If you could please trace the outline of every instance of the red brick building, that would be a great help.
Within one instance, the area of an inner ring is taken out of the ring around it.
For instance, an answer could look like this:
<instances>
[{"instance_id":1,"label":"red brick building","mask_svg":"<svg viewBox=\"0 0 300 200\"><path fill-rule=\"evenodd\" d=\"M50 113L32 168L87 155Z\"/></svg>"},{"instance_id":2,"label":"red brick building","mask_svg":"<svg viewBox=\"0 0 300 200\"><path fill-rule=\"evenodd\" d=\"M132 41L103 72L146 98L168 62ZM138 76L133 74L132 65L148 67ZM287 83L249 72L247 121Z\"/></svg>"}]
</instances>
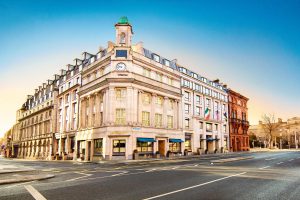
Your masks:
<instances>
[{"instance_id":1,"label":"red brick building","mask_svg":"<svg viewBox=\"0 0 300 200\"><path fill-rule=\"evenodd\" d=\"M230 89L229 89L228 93L229 99L229 123L230 145L230 151L249 151L250 148L249 144L249 140L248 129L249 129L248 112L247 103L249 99L238 93Z\"/></svg>"}]
</instances>

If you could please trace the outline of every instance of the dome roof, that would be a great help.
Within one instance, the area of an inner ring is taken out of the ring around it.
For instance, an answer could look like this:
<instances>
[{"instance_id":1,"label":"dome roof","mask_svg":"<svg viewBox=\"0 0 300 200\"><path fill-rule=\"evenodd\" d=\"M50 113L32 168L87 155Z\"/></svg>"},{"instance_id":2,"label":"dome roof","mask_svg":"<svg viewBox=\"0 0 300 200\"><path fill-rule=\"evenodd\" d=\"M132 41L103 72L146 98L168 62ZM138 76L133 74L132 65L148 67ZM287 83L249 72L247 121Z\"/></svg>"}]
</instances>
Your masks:
<instances>
[{"instance_id":1,"label":"dome roof","mask_svg":"<svg viewBox=\"0 0 300 200\"><path fill-rule=\"evenodd\" d=\"M129 24L128 18L125 16L124 16L120 18L118 22L118 24Z\"/></svg>"}]
</instances>

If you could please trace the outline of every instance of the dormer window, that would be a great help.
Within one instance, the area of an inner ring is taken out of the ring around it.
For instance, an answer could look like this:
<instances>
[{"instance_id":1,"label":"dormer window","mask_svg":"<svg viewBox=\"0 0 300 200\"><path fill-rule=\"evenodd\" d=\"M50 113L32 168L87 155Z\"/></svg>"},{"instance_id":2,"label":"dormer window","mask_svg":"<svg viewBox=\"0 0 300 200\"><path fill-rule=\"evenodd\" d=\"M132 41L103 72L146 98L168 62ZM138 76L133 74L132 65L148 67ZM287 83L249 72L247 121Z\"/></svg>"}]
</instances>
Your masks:
<instances>
[{"instance_id":1,"label":"dormer window","mask_svg":"<svg viewBox=\"0 0 300 200\"><path fill-rule=\"evenodd\" d=\"M165 59L164 61L164 65L168 66L169 68L170 64L170 61Z\"/></svg>"},{"instance_id":2,"label":"dormer window","mask_svg":"<svg viewBox=\"0 0 300 200\"><path fill-rule=\"evenodd\" d=\"M160 57L158 55L154 54L152 54L152 57L154 61L159 62L160 61Z\"/></svg>"},{"instance_id":3,"label":"dormer window","mask_svg":"<svg viewBox=\"0 0 300 200\"><path fill-rule=\"evenodd\" d=\"M120 35L120 44L125 44L125 40L126 36L124 32L123 31Z\"/></svg>"}]
</instances>

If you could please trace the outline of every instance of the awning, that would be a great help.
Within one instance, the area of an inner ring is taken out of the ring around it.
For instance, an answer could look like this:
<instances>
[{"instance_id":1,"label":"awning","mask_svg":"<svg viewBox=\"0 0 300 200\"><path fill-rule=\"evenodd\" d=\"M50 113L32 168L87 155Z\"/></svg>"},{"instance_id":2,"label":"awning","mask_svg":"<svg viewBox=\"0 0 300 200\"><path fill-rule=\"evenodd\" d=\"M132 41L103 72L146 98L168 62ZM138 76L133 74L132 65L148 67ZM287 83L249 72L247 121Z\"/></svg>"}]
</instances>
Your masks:
<instances>
[{"instance_id":1,"label":"awning","mask_svg":"<svg viewBox=\"0 0 300 200\"><path fill-rule=\"evenodd\" d=\"M214 141L216 139L211 138L207 138L206 141L211 142L209 141Z\"/></svg>"},{"instance_id":2,"label":"awning","mask_svg":"<svg viewBox=\"0 0 300 200\"><path fill-rule=\"evenodd\" d=\"M185 142L183 140L179 139L169 139L169 142L174 143L178 143Z\"/></svg>"},{"instance_id":3,"label":"awning","mask_svg":"<svg viewBox=\"0 0 300 200\"><path fill-rule=\"evenodd\" d=\"M140 142L155 142L157 141L153 138L137 138L137 141Z\"/></svg>"}]
</instances>

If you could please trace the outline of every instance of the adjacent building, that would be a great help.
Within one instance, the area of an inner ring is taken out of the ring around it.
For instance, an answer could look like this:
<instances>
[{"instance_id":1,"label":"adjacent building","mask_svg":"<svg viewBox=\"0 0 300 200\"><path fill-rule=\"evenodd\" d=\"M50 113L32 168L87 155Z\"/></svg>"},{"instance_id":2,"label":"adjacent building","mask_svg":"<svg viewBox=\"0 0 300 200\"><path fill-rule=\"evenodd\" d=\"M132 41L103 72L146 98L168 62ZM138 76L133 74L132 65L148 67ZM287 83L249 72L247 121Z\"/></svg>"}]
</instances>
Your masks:
<instances>
[{"instance_id":1,"label":"adjacent building","mask_svg":"<svg viewBox=\"0 0 300 200\"><path fill-rule=\"evenodd\" d=\"M237 151L248 151L250 150L248 128L249 130L248 112L247 103L249 99L238 93L230 89L228 90L229 102L229 119L230 143L230 151L236 152Z\"/></svg>"},{"instance_id":2,"label":"adjacent building","mask_svg":"<svg viewBox=\"0 0 300 200\"><path fill-rule=\"evenodd\" d=\"M18 157L44 159L69 159L87 161L95 161L103 159L124 159L173 156L182 155L223 152L229 150L230 143L228 114L230 108L228 104L229 97L228 88L217 80L212 81L178 64L176 60L166 58L145 48L142 43L132 44L133 30L126 17L122 17L115 26L116 33L115 42L108 42L107 48L101 48L95 53L84 52L81 59L75 59L73 64L62 70L50 80L38 87L33 95L28 95L27 99L17 114L17 133L12 142L16 147L15 153Z\"/></svg>"},{"instance_id":3,"label":"adjacent building","mask_svg":"<svg viewBox=\"0 0 300 200\"><path fill-rule=\"evenodd\" d=\"M276 148L298 148L300 145L300 117L295 117L291 118L286 120L288 121L284 121L280 118L275 122L277 126L275 127L277 127L273 132L272 137L273 135L273 145L270 144L270 137L266 132L263 127L263 121L258 121L260 122L256 125L251 125L249 129L249 135L254 136L255 139L251 142L253 142L253 146L260 147L270 147L272 146Z\"/></svg>"}]
</instances>

